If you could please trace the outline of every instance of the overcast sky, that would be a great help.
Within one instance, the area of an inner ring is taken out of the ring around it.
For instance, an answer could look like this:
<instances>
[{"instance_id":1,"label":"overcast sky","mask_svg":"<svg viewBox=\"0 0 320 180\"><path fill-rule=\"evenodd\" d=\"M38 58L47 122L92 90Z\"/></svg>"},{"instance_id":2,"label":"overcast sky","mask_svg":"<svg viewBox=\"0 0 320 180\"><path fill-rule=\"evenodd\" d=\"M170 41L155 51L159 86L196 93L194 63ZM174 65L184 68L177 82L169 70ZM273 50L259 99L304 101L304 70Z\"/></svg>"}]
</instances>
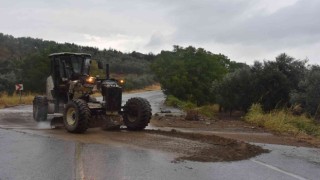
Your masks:
<instances>
[{"instance_id":1,"label":"overcast sky","mask_svg":"<svg viewBox=\"0 0 320 180\"><path fill-rule=\"evenodd\" d=\"M145 53L151 52L158 53L162 50L172 50L173 45L202 47L211 52L224 54L233 60L250 64L255 60L273 60L275 56L283 52L299 59L308 58L311 64L320 64L320 0L51 0L0 0L0 32L18 37L26 36L61 42L71 42L82 45L93 46L103 49L112 48L126 52L137 51Z\"/></svg>"}]
</instances>

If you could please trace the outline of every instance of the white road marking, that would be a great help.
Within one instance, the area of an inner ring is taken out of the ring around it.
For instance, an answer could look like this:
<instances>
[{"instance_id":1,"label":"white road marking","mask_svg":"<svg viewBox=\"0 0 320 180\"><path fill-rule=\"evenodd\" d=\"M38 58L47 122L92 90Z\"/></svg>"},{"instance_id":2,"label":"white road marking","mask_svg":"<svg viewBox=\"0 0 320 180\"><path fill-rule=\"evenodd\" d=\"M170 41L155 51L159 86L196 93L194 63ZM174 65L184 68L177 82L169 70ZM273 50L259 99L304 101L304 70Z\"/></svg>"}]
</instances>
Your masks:
<instances>
[{"instance_id":1,"label":"white road marking","mask_svg":"<svg viewBox=\"0 0 320 180\"><path fill-rule=\"evenodd\" d=\"M251 159L252 162L262 165L268 168L279 172L290 176L300 180L307 180L307 179L298 175L288 172L276 167L265 163L257 160Z\"/></svg>"},{"instance_id":2,"label":"white road marking","mask_svg":"<svg viewBox=\"0 0 320 180\"><path fill-rule=\"evenodd\" d=\"M76 143L75 152L75 154L76 158L75 156L76 170L76 179L79 179L84 180L85 178L84 172L83 163L81 155L82 149L82 144L80 143Z\"/></svg>"}]
</instances>

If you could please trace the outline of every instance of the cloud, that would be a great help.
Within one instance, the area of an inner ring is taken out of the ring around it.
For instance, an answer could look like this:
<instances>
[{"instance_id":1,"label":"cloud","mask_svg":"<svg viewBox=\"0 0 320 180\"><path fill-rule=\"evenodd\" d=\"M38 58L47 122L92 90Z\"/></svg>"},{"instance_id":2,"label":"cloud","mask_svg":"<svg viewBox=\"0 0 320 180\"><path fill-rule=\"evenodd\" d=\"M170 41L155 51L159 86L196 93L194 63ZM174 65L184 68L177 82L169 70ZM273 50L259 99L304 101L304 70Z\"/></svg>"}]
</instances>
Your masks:
<instances>
[{"instance_id":1,"label":"cloud","mask_svg":"<svg viewBox=\"0 0 320 180\"><path fill-rule=\"evenodd\" d=\"M145 50L149 52L159 52L163 50L168 50L172 49L172 45L173 45L172 41L172 37L171 36L172 32L166 32L168 33L162 32L154 32L151 36L148 42L144 47Z\"/></svg>"},{"instance_id":2,"label":"cloud","mask_svg":"<svg viewBox=\"0 0 320 180\"><path fill-rule=\"evenodd\" d=\"M319 17L320 13L318 10L320 7L320 2L311 0L309 3L299 2L294 5L284 8L270 15L260 15L250 18L245 21L236 23L229 29L225 29L219 32L219 36L216 37L219 42L239 42L247 44L255 44L259 45L259 43L273 47L279 48L284 47L295 47L304 44L317 43L320 39L320 19L314 17Z\"/></svg>"},{"instance_id":3,"label":"cloud","mask_svg":"<svg viewBox=\"0 0 320 180\"><path fill-rule=\"evenodd\" d=\"M133 51L137 49L139 49L140 46L144 44L145 40L141 37L137 36L129 36L121 34L114 35L105 37L96 36L88 34L83 34L84 40L75 41L77 42L75 43L86 46L91 46L109 49L110 48L120 50L126 52Z\"/></svg>"},{"instance_id":4,"label":"cloud","mask_svg":"<svg viewBox=\"0 0 320 180\"><path fill-rule=\"evenodd\" d=\"M309 57L306 53L312 54L311 62L317 62L315 54L320 54L315 48L320 41L320 18L320 10L320 1L314 0L304 1L300 0L268 1L267 0L255 1L230 0L228 1L216 0L214 1L188 1L184 3L177 1L171 3L172 8L168 16L172 25L174 25L176 30L172 36L172 40L175 44L190 45L198 45L216 53L224 53L235 60L246 61L250 63L257 59L272 59L280 53L285 52L294 54L299 58Z\"/></svg>"},{"instance_id":5,"label":"cloud","mask_svg":"<svg viewBox=\"0 0 320 180\"><path fill-rule=\"evenodd\" d=\"M312 62L316 62L320 54L318 50L320 42L320 6L320 1L316 0L230 0L163 0L159 1L139 0L94 0L90 1L84 0L75 1L71 0L63 0L50 1L34 0L26 1L12 0L8 1L0 0L0 31L15 36L28 36L63 42L71 42L103 48L114 48L123 51L159 52L163 49L172 49L173 44L185 46L191 45L204 48L215 53L224 53L233 60L251 62L257 59L273 58L282 52L291 53L299 58L309 57Z\"/></svg>"},{"instance_id":6,"label":"cloud","mask_svg":"<svg viewBox=\"0 0 320 180\"><path fill-rule=\"evenodd\" d=\"M172 22L176 25L177 30L174 36L176 41L191 41L205 42L210 41L220 43L232 44L235 43L253 45L251 44L262 45L267 45L271 47L280 47L295 46L306 43L315 43L319 41L320 36L320 19L315 17L320 17L320 1L311 0L306 3L302 1L297 2L288 6L281 4L281 8L275 8L272 14L269 6L265 12L259 12L253 11L258 4L250 3L246 3L246 1L206 1L206 3L200 4L192 1L182 6L177 7L177 9L171 12L173 18Z\"/></svg>"}]
</instances>

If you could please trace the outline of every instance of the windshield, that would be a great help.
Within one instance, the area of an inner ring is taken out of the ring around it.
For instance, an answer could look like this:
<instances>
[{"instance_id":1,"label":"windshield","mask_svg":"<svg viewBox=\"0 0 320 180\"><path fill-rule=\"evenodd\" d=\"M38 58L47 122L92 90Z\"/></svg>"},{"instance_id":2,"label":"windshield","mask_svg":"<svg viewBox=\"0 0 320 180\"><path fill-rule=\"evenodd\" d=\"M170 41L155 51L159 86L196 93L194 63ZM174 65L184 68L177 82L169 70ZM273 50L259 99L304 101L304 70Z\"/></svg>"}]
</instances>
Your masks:
<instances>
[{"instance_id":1,"label":"windshield","mask_svg":"<svg viewBox=\"0 0 320 180\"><path fill-rule=\"evenodd\" d=\"M72 66L74 74L75 73L81 74L82 58L83 57L76 56L72 56L70 61L71 61Z\"/></svg>"},{"instance_id":2,"label":"windshield","mask_svg":"<svg viewBox=\"0 0 320 180\"><path fill-rule=\"evenodd\" d=\"M90 65L91 59L87 57L79 56L72 56L72 58L71 56L68 64L71 65L72 69L72 72L75 74L89 75Z\"/></svg>"},{"instance_id":3,"label":"windshield","mask_svg":"<svg viewBox=\"0 0 320 180\"><path fill-rule=\"evenodd\" d=\"M80 75L89 75L90 65L91 60L90 59L89 57L81 56L63 56L59 58L57 58L60 63L61 63L60 67L60 71L61 77L69 78L73 77L77 78Z\"/></svg>"}]
</instances>

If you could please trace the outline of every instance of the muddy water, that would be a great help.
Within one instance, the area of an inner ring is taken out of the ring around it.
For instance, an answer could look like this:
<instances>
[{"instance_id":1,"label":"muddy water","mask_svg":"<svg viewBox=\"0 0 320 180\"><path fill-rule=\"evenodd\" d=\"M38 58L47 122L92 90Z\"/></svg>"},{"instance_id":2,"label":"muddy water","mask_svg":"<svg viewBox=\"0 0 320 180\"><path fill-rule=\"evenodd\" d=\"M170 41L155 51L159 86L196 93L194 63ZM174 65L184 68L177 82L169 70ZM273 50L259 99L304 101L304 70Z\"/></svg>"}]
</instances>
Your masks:
<instances>
[{"instance_id":1,"label":"muddy water","mask_svg":"<svg viewBox=\"0 0 320 180\"><path fill-rule=\"evenodd\" d=\"M72 134L68 133L62 128L51 129L51 128L48 122L44 122L38 123L34 122L32 117L31 106L20 106L12 108L0 110L1 115L0 120L0 128L11 129L20 132L24 132L38 135L87 144L88 143L100 144L133 146L137 147L151 149L176 154L176 159L183 160L204 161L208 162L219 161L229 161L246 159L260 154L261 153L266 152L262 148L252 145L211 135L190 134L173 131L156 131L148 130L140 132L131 132L124 129L116 132L104 131L98 128L90 129L84 134Z\"/></svg>"}]
</instances>

